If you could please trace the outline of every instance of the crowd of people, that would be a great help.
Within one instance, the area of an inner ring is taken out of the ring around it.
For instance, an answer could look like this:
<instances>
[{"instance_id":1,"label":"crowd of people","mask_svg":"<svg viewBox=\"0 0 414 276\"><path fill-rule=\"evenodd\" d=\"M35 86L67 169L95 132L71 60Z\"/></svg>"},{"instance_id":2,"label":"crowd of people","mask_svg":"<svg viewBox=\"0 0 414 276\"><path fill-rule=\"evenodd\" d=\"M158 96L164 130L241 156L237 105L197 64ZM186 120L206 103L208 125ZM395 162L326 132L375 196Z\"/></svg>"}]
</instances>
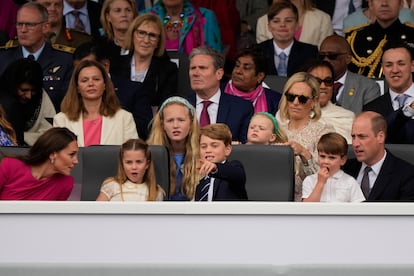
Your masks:
<instances>
[{"instance_id":1,"label":"crowd of people","mask_svg":"<svg viewBox=\"0 0 414 276\"><path fill-rule=\"evenodd\" d=\"M305 0L243 1L224 1L238 23L231 32L222 27L228 22L220 9L208 1L173 0L144 1L136 0L33 0L19 5L10 0L1 2L0 11L6 7L15 12L0 19L0 84L0 146L31 146L28 156L5 157L0 164L0 199L67 200L73 187L73 180L69 176L77 161L77 148L93 145L120 145L118 173L104 182L97 200L146 201L174 200L183 201L248 200L243 164L236 160L227 160L231 153L233 144L256 144L289 146L295 156L295 201L342 201L349 202L414 200L414 166L394 156L385 147L386 143L414 144L414 30L413 11L404 0L338 1L331 7L318 1ZM156 182L149 145L167 146L170 156L170 190L166 192ZM171 53L187 56L190 92L179 91L183 67L182 60L171 58ZM266 84L266 76L274 75L286 82L282 91L275 91ZM347 160L348 144L352 144L357 159ZM247 36L255 37L246 43Z\"/></svg>"}]
</instances>

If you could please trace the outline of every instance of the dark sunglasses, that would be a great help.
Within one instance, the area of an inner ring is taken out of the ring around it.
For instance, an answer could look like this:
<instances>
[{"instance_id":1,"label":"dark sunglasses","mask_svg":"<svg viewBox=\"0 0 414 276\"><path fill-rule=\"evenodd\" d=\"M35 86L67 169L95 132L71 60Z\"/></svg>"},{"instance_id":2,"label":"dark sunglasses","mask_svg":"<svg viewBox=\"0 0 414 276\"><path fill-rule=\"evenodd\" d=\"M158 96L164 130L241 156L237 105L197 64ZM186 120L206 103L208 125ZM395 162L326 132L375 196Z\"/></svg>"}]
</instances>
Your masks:
<instances>
[{"instance_id":1,"label":"dark sunglasses","mask_svg":"<svg viewBox=\"0 0 414 276\"><path fill-rule=\"evenodd\" d=\"M319 59L324 61L325 57L329 59L330 60L336 60L339 56L347 54L348 53L319 53Z\"/></svg>"},{"instance_id":2,"label":"dark sunglasses","mask_svg":"<svg viewBox=\"0 0 414 276\"><path fill-rule=\"evenodd\" d=\"M329 78L321 79L317 77L314 78L319 82L319 84L325 83L324 84L326 85L324 86L329 86L329 87L333 86L334 82L334 80L333 79L328 77Z\"/></svg>"},{"instance_id":3,"label":"dark sunglasses","mask_svg":"<svg viewBox=\"0 0 414 276\"><path fill-rule=\"evenodd\" d=\"M309 99L312 99L312 97L307 97L303 95L289 94L291 93L285 92L285 94L287 101L292 102L294 102L295 99L298 98L299 103L304 104L306 104Z\"/></svg>"}]
</instances>

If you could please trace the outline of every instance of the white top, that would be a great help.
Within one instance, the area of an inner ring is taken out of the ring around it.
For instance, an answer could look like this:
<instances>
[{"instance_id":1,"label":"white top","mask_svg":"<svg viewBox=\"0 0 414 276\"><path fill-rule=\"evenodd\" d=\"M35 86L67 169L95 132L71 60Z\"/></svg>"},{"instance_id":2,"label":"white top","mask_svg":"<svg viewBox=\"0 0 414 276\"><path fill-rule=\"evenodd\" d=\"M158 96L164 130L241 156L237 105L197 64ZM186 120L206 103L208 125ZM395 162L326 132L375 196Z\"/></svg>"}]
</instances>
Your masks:
<instances>
[{"instance_id":1,"label":"white top","mask_svg":"<svg viewBox=\"0 0 414 276\"><path fill-rule=\"evenodd\" d=\"M328 178L323 189L321 196L321 202L361 202L365 200L364 196L359 185L355 179L341 170L340 170L332 176ZM316 185L317 181L317 174L313 174L306 177L303 182L302 198L308 198L312 192Z\"/></svg>"},{"instance_id":2,"label":"white top","mask_svg":"<svg viewBox=\"0 0 414 276\"><path fill-rule=\"evenodd\" d=\"M111 201L147 201L149 193L148 187L146 183L137 184L127 180L122 186L122 197L121 195L121 191L119 183L112 181L105 184L101 187L101 192L105 194L109 199ZM156 201L162 201L164 196L162 191L160 188L157 195Z\"/></svg>"}]
</instances>

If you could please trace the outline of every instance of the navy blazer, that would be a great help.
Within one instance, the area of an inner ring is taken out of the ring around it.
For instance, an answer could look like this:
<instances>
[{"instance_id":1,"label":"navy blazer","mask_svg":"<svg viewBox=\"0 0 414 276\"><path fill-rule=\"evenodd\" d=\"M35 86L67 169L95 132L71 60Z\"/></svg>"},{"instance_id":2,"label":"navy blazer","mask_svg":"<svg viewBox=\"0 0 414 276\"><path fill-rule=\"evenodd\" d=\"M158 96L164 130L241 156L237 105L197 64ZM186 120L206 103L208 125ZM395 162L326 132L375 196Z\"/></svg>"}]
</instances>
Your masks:
<instances>
[{"instance_id":1,"label":"navy blazer","mask_svg":"<svg viewBox=\"0 0 414 276\"><path fill-rule=\"evenodd\" d=\"M50 98L57 112L59 112L61 102L66 93L73 70L72 55L55 49L48 43L46 43L37 61L40 64L43 71L43 86ZM7 66L16 60L23 58L22 50L21 46L17 47L0 50L0 74L3 74Z\"/></svg>"},{"instance_id":2,"label":"navy blazer","mask_svg":"<svg viewBox=\"0 0 414 276\"><path fill-rule=\"evenodd\" d=\"M413 144L414 142L414 119L405 116L401 109L395 110L393 108L390 94L388 93L383 95L363 106L363 111L374 111L381 114L386 119L387 123L387 132L386 143Z\"/></svg>"},{"instance_id":3,"label":"navy blazer","mask_svg":"<svg viewBox=\"0 0 414 276\"><path fill-rule=\"evenodd\" d=\"M368 197L367 201L410 201L414 200L414 166L407 162L394 156L391 152L387 150L387 155L382 166L379 174ZM343 169L344 171L352 176L356 179L360 170L362 163L354 159L349 159L346 163Z\"/></svg>"},{"instance_id":4,"label":"navy blazer","mask_svg":"<svg viewBox=\"0 0 414 276\"><path fill-rule=\"evenodd\" d=\"M149 132L149 125L153 117L150 100L150 95L144 91L143 83L139 82L135 82L128 79L116 76L111 76L115 88L116 94L121 104L122 108L132 113L137 129L139 137L145 140L148 138Z\"/></svg>"},{"instance_id":5,"label":"navy blazer","mask_svg":"<svg viewBox=\"0 0 414 276\"><path fill-rule=\"evenodd\" d=\"M213 201L248 200L247 193L245 188L246 178L244 168L241 162L237 160L233 160L231 161L227 161L223 163L216 163L217 167L217 171L208 175L215 178L214 182L213 191ZM198 201L203 194L201 192L201 185L197 185L195 195L195 200Z\"/></svg>"},{"instance_id":6,"label":"navy blazer","mask_svg":"<svg viewBox=\"0 0 414 276\"><path fill-rule=\"evenodd\" d=\"M231 95L221 92L217 117L216 122L226 124L231 130L234 141L239 141L242 143L246 143L247 139L247 135L248 127L251 118L254 112L252 103L239 97ZM195 107L196 105L196 94L194 93L188 97L189 102Z\"/></svg>"},{"instance_id":7,"label":"navy blazer","mask_svg":"<svg viewBox=\"0 0 414 276\"><path fill-rule=\"evenodd\" d=\"M145 78L143 83L144 85L143 90L151 96L151 106L160 106L164 100L171 96L178 94L177 90L178 84L178 69L176 64L170 61L169 57L165 54L164 56L160 57L153 56ZM111 61L110 72L114 75L130 79L131 71L131 61L133 53L128 54L130 55L114 57Z\"/></svg>"},{"instance_id":8,"label":"navy blazer","mask_svg":"<svg viewBox=\"0 0 414 276\"><path fill-rule=\"evenodd\" d=\"M287 76L289 77L295 73L300 71L301 66L308 60L317 58L318 54L318 50L317 46L301 42L294 40L289 56L288 60L287 69ZM260 49L265 57L266 61L266 75L278 75L275 63L274 62L275 51L273 43L273 39L269 39L257 45L258 49Z\"/></svg>"}]
</instances>

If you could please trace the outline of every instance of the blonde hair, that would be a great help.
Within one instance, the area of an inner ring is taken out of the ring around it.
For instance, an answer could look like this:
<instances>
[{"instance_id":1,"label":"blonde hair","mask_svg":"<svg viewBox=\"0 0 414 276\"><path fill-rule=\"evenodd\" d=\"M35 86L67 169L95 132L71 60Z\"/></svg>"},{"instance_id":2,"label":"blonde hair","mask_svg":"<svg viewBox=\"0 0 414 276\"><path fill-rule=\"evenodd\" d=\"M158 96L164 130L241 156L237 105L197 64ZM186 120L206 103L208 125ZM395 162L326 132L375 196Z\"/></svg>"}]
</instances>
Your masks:
<instances>
[{"instance_id":1,"label":"blonde hair","mask_svg":"<svg viewBox=\"0 0 414 276\"><path fill-rule=\"evenodd\" d=\"M113 177L108 178L103 182L102 186L110 182L114 181L118 183L121 193L121 197L124 201L122 186L128 179L125 173L123 162L124 155L125 151L143 151L148 162L148 167L143 177L143 182L147 185L149 193L146 201L156 201L159 190L160 191L164 192L160 186L156 184L156 180L154 167L151 153L149 145L141 139L130 139L121 145L119 152L117 175Z\"/></svg>"},{"instance_id":2,"label":"blonde hair","mask_svg":"<svg viewBox=\"0 0 414 276\"><path fill-rule=\"evenodd\" d=\"M121 107L120 103L115 93L114 87L111 81L102 64L98 62L89 60L82 61L76 66L69 84L69 86L65 96L62 101L61 106L61 111L72 121L78 120L82 112L87 114L87 111L84 106L81 94L78 91L78 80L80 72L85 68L90 67L94 67L98 68L101 73L104 80L105 86L105 90L102 96L102 101L99 111L101 115L106 116L112 117Z\"/></svg>"},{"instance_id":3,"label":"blonde hair","mask_svg":"<svg viewBox=\"0 0 414 276\"><path fill-rule=\"evenodd\" d=\"M273 133L277 136L276 137L275 141L270 144L283 143L288 141L288 137L287 136L284 132L278 125L276 118L271 114L267 112L257 112L252 116L251 120L256 116L261 116L268 119L270 121L271 121L273 129Z\"/></svg>"},{"instance_id":4,"label":"blonde hair","mask_svg":"<svg viewBox=\"0 0 414 276\"><path fill-rule=\"evenodd\" d=\"M108 39L113 40L114 38L114 34L113 29L111 24L107 19L107 14L109 14L111 4L118 0L105 0L102 7L100 17L100 21L102 25L104 31ZM138 14L138 13L135 0L122 0L128 3L131 7L133 14L134 19Z\"/></svg>"},{"instance_id":5,"label":"blonde hair","mask_svg":"<svg viewBox=\"0 0 414 276\"><path fill-rule=\"evenodd\" d=\"M284 121L290 119L289 117L287 104L287 100L284 93L287 93L295 83L304 83L308 85L311 89L312 97L313 98L319 97L320 91L320 85L318 81L311 74L304 72L298 72L291 76L287 81L284 87L283 91L283 95L280 101L279 106L279 112L281 120ZM318 101L316 101L313 109L314 115L309 118L314 121L318 121L321 116L321 109Z\"/></svg>"},{"instance_id":6,"label":"blonde hair","mask_svg":"<svg viewBox=\"0 0 414 276\"><path fill-rule=\"evenodd\" d=\"M154 51L154 55L159 57L164 55L165 47L165 37L164 28L160 18L156 15L151 13L142 14L137 16L133 21L129 27L126 34L125 45L128 50L134 50L134 34L138 27L145 23L152 23L157 26L159 32L159 36L157 48Z\"/></svg>"},{"instance_id":7,"label":"blonde hair","mask_svg":"<svg viewBox=\"0 0 414 276\"><path fill-rule=\"evenodd\" d=\"M164 108L172 105L180 105L186 107L191 121L190 129L186 140L184 164L183 169L182 188L184 193L188 199L192 199L194 196L196 186L200 180L200 176L197 168L199 160L199 127L195 113L194 107L186 100L180 97L171 97L163 103L160 109L154 117L150 134L148 140L147 139L148 144L167 146L170 154L170 166L171 170L170 179L170 195L174 194L175 188L176 167L173 156L174 151L170 140L166 134L163 127Z\"/></svg>"}]
</instances>

